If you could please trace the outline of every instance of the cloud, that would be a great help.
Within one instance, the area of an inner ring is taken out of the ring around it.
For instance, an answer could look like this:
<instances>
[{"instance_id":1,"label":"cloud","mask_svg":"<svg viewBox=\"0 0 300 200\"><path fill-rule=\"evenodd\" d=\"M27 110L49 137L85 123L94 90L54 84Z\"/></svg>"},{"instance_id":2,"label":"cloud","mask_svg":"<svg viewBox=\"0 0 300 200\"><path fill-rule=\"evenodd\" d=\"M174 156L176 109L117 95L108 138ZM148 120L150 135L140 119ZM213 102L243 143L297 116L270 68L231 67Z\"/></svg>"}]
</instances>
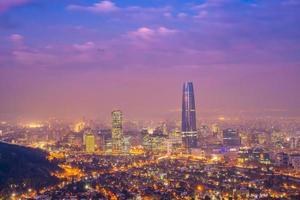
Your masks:
<instances>
[{"instance_id":1,"label":"cloud","mask_svg":"<svg viewBox=\"0 0 300 200\"><path fill-rule=\"evenodd\" d=\"M164 15L164 17L168 18L172 18L172 13L168 12L166 12L162 15Z\"/></svg>"},{"instance_id":2,"label":"cloud","mask_svg":"<svg viewBox=\"0 0 300 200\"><path fill-rule=\"evenodd\" d=\"M73 46L76 50L81 51L88 51L94 49L95 49L96 45L95 46L94 42L87 42L83 44L74 44Z\"/></svg>"},{"instance_id":3,"label":"cloud","mask_svg":"<svg viewBox=\"0 0 300 200\"><path fill-rule=\"evenodd\" d=\"M68 69L71 65L78 69L83 68L103 67L105 67L101 65L105 62L110 62L113 55L104 48L106 48L101 42L101 48L99 48L99 43L88 41L87 42L74 44L66 44L68 45L58 44L46 45L43 47L31 47L23 45L13 45L11 49L2 59L0 55L0 63L2 64L15 63L15 65L25 67L32 68L32 67L36 68L43 67L49 69L55 69L59 68L64 69ZM17 36L12 37L17 40L18 36Z\"/></svg>"},{"instance_id":4,"label":"cloud","mask_svg":"<svg viewBox=\"0 0 300 200\"><path fill-rule=\"evenodd\" d=\"M140 66L144 67L155 66L159 67L190 66L198 67L216 65L241 64L274 63L278 62L299 60L296 54L299 49L299 29L294 26L297 16L289 7L265 1L254 8L248 3L236 1L214 1L209 1L212 7L179 9L178 13L164 11L171 8L163 7L149 8L133 6L118 7L112 2L106 4L106 8L115 7L113 16L119 17L121 20L130 15L130 19L134 19L133 16L143 16L146 9L148 16L157 17L157 12L161 15L160 19L149 22L136 23L137 20L109 21L114 25L122 22L122 26L118 26L117 33L113 31L103 37L97 26L90 26L95 30L92 34L83 31L77 42L71 42L67 44L63 42L47 49L36 48L27 52L18 52L19 60L27 58L34 59L33 53L40 52L39 62L44 59L45 63L52 59L60 61L60 65L73 66L82 64L86 67L88 62L93 64L87 65L99 67L106 66L112 69L125 66L131 67ZM182 14L182 19L177 21L161 17L169 12L174 20ZM104 5L102 0L98 5L87 6L84 8L101 7L102 11L96 11L103 14ZM21 41L23 36L11 35L11 41ZM82 31L84 26L75 26L73 31ZM133 24L140 28L128 30ZM81 43L83 36L86 42ZM280 10L280 12L273 11Z\"/></svg>"},{"instance_id":5,"label":"cloud","mask_svg":"<svg viewBox=\"0 0 300 200\"><path fill-rule=\"evenodd\" d=\"M32 65L41 66L50 65L56 63L57 61L56 57L52 55L42 52L34 51L16 50L12 52L12 53L16 61L23 65L31 66Z\"/></svg>"},{"instance_id":6,"label":"cloud","mask_svg":"<svg viewBox=\"0 0 300 200\"><path fill-rule=\"evenodd\" d=\"M208 12L204 10L202 11L201 11L195 16L193 17L197 19L202 19L206 17L208 14Z\"/></svg>"},{"instance_id":7,"label":"cloud","mask_svg":"<svg viewBox=\"0 0 300 200\"><path fill-rule=\"evenodd\" d=\"M127 34L131 37L136 37L146 39L148 39L154 36L155 35L155 31L149 28L145 27L142 27L137 30L129 33Z\"/></svg>"},{"instance_id":8,"label":"cloud","mask_svg":"<svg viewBox=\"0 0 300 200\"><path fill-rule=\"evenodd\" d=\"M21 49L25 49L28 47L25 44L24 40L24 36L20 34L14 33L16 34L11 34L8 38L8 42L9 40L14 49L23 50Z\"/></svg>"},{"instance_id":9,"label":"cloud","mask_svg":"<svg viewBox=\"0 0 300 200\"><path fill-rule=\"evenodd\" d=\"M122 20L122 21L129 20L131 21L134 20L134 22L141 21L157 19L161 17L171 18L172 17L170 12L171 8L171 7L167 6L163 7L151 7L129 6L121 7L117 6L114 2L110 1L101 1L98 3L96 3L92 5L82 5L72 4L66 7L67 10L72 11L82 11L89 12L95 14L110 14L114 16L117 21Z\"/></svg>"},{"instance_id":10,"label":"cloud","mask_svg":"<svg viewBox=\"0 0 300 200\"><path fill-rule=\"evenodd\" d=\"M30 10L18 14L17 19L33 22L29 25L32 30L44 25L47 27L55 24L56 29L50 28L45 31L27 32L27 26L19 32L15 29L8 32L13 34L0 39L0 77L2 96L10 103L3 103L2 107L16 107L15 99L23 99L19 94L23 92L28 98L29 105L41 102L40 98L44 96L39 92L44 92L53 97L68 95L66 92L58 93L62 85L71 85L63 90L74 91L74 96L65 102L71 102L81 93L81 97L102 93L117 94L119 98L112 98L106 101L117 106L119 99L125 98L123 102L132 102L133 107L150 98L135 99L137 91L141 91L146 98L150 91L158 91L157 105L151 104L153 97L144 107L148 109L144 113L153 111L149 107L158 109L175 108L179 102L172 102L160 95L177 95L182 81L191 79L200 82L196 84L202 92L199 97L202 107L212 108L216 105L230 109L230 102L237 102L237 108L240 102L250 102L249 105L261 105L260 99L270 99L270 107L281 108L280 101L290 104L289 108L299 108L298 93L300 68L299 61L299 8L296 0L283 5L283 1L275 0L247 1L231 0L232 3L216 3L192 9L186 2L175 2L177 8L157 7L152 8L128 6L128 2L103 4L103 0L97 4L88 3L93 1L75 1L82 3L81 7L67 7L74 12L81 11L93 14L87 16L83 16L59 12L57 17L66 19L56 24L56 18L44 20L35 19ZM106 102L99 106L99 101L104 97L100 95L96 100L93 110L102 110L101 106L110 109ZM33 85L41 89L36 92L36 100L28 91L34 91ZM28 45L20 50L14 43L24 42ZM166 5L165 1L154 1L156 6ZM22 88L13 96L10 88ZM45 9L41 11L50 16L53 9ZM129 1L137 4L146 6L139 1ZM24 81L24 71L28 76L28 81ZM112 87L107 90L107 82L112 83ZM258 2L256 7L251 6L250 2ZM61 103L65 106L59 107L63 113L66 103ZM15 19L15 13L7 13ZM43 87L40 80L47 81ZM81 101L77 99L78 105L84 105ZM79 91L82 84L88 84ZM21 34L26 31L25 39ZM52 94L48 89L53 86ZM58 107L48 105L50 109ZM165 105L160 103L165 99ZM168 87L168 94L164 91ZM23 106L31 110L30 106ZM27 87L22 86L28 83Z\"/></svg>"},{"instance_id":11,"label":"cloud","mask_svg":"<svg viewBox=\"0 0 300 200\"><path fill-rule=\"evenodd\" d=\"M202 3L194 6L192 7L195 9L204 9L210 7L218 7L222 6L226 4L231 4L231 5L236 3L240 1L237 0L207 0Z\"/></svg>"},{"instance_id":12,"label":"cloud","mask_svg":"<svg viewBox=\"0 0 300 200\"><path fill-rule=\"evenodd\" d=\"M88 6L74 5L70 5L66 8L69 10L80 11L86 11L96 13L106 13L113 12L119 10L119 6L118 8L112 1L101 1L101 2L93 4L92 6Z\"/></svg>"},{"instance_id":13,"label":"cloud","mask_svg":"<svg viewBox=\"0 0 300 200\"><path fill-rule=\"evenodd\" d=\"M22 35L18 34L13 34L9 36L9 40L14 43L19 43L23 42L24 38Z\"/></svg>"},{"instance_id":14,"label":"cloud","mask_svg":"<svg viewBox=\"0 0 300 200\"><path fill-rule=\"evenodd\" d=\"M160 27L157 29L157 33L160 35L171 35L177 33L178 31L174 29L169 29L165 27Z\"/></svg>"},{"instance_id":15,"label":"cloud","mask_svg":"<svg viewBox=\"0 0 300 200\"><path fill-rule=\"evenodd\" d=\"M174 29L170 29L165 27L160 27L156 29L152 29L147 27L142 27L136 30L137 31L128 32L127 35L131 38L149 39L151 39L155 37L166 36L174 34L178 32L178 31Z\"/></svg>"},{"instance_id":16,"label":"cloud","mask_svg":"<svg viewBox=\"0 0 300 200\"><path fill-rule=\"evenodd\" d=\"M3 12L13 7L20 6L28 3L32 1L30 0L0 0L0 12Z\"/></svg>"},{"instance_id":17,"label":"cloud","mask_svg":"<svg viewBox=\"0 0 300 200\"><path fill-rule=\"evenodd\" d=\"M187 13L181 12L177 14L177 17L183 19L181 18L186 18L188 16Z\"/></svg>"}]
</instances>

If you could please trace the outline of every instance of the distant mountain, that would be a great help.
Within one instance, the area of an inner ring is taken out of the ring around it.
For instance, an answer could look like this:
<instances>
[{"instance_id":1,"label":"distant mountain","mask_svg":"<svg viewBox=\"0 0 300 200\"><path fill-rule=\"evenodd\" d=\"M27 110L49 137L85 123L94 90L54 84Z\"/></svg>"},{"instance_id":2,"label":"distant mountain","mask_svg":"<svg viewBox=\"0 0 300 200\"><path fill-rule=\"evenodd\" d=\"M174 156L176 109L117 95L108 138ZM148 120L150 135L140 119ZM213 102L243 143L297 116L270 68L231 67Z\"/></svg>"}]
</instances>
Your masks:
<instances>
[{"instance_id":1,"label":"distant mountain","mask_svg":"<svg viewBox=\"0 0 300 200\"><path fill-rule=\"evenodd\" d=\"M55 164L47 160L47 153L39 149L36 149L0 142L0 196L4 196L10 194L15 191L19 192L28 190L28 188L39 189L46 186L54 184L59 181L56 177L52 177L50 173L61 169Z\"/></svg>"}]
</instances>

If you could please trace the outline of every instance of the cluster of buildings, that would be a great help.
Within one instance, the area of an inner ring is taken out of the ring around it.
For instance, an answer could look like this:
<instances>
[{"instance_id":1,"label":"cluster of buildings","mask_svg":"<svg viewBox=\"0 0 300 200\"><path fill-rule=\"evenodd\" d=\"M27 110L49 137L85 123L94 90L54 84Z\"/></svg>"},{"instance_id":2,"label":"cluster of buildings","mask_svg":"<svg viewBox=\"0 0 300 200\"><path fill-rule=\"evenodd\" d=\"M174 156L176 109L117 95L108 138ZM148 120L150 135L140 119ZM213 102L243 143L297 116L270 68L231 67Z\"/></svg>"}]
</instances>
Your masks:
<instances>
[{"instance_id":1,"label":"cluster of buildings","mask_svg":"<svg viewBox=\"0 0 300 200\"><path fill-rule=\"evenodd\" d=\"M292 167L297 170L300 170L300 153L293 153L289 154L284 152L279 152L281 153L277 153L275 159L275 165L285 168Z\"/></svg>"},{"instance_id":2,"label":"cluster of buildings","mask_svg":"<svg viewBox=\"0 0 300 200\"><path fill-rule=\"evenodd\" d=\"M130 149L130 147L129 138L124 136L123 131L123 115L121 111L119 110L114 110L116 111L112 111L111 115L112 119L112 126L111 130L99 130L98 132L93 130L89 128L85 129L85 127L82 127L83 141L83 146L85 147L85 151L88 153L94 153L97 151L95 150L100 151L105 153L116 154L118 155L123 154L128 154Z\"/></svg>"},{"instance_id":3,"label":"cluster of buildings","mask_svg":"<svg viewBox=\"0 0 300 200\"><path fill-rule=\"evenodd\" d=\"M253 168L230 165L220 162L211 163L203 160L180 158L176 159L160 158L149 156L98 156L91 154L86 155L73 155L70 161L74 167L80 168L85 175L76 181L70 179L62 185L53 188L40 194L38 199L60 199L64 198L75 199L81 198L92 199L194 199L295 199L299 198L299 194L300 184L299 179L293 179L286 175L279 174L273 171L271 167L266 166Z\"/></svg>"},{"instance_id":4,"label":"cluster of buildings","mask_svg":"<svg viewBox=\"0 0 300 200\"><path fill-rule=\"evenodd\" d=\"M82 151L89 154L122 155L126 155L137 152L146 154L163 155L169 155L188 154L198 156L208 156L215 155L226 158L239 159L240 161L255 160L251 158L259 149L259 159L256 160L263 163L277 162L277 154L284 153L289 159L289 165L298 170L299 164L297 157L300 146L300 132L294 122L286 125L282 122L278 123L270 122L256 123L258 122L244 123L239 122L226 124L223 119L207 124L198 124L196 118L196 110L193 82L187 82L183 84L182 99L182 108L180 124L171 125L165 122L154 128L136 128L135 131L124 131L123 114L119 109L111 112L111 121L109 127L104 128L93 125L89 122L83 120L75 124L72 129L67 125L59 125L58 122L40 123L32 123L21 126L13 127L3 124L0 134L1 139L8 142L14 143L46 149L50 151L59 150Z\"/></svg>"},{"instance_id":5,"label":"cluster of buildings","mask_svg":"<svg viewBox=\"0 0 300 200\"><path fill-rule=\"evenodd\" d=\"M64 184L48 189L39 195L39 199L58 198L121 199L163 198L168 199L202 199L206 197L213 199L230 199L289 198L293 196L299 197L300 185L300 126L299 121L289 120L283 120L278 123L274 120L264 121L227 121L223 119L201 124L197 123L193 83L187 81L183 86L181 122L173 124L163 122L158 126L124 128L123 112L119 110L112 111L110 123L107 127L99 126L83 120L71 127L55 121L50 123L35 123L18 126L14 126L1 122L0 127L0 139L6 142L41 148L46 150L63 161L64 166L68 166L68 171L77 173L66 173L60 176Z\"/></svg>"}]
</instances>

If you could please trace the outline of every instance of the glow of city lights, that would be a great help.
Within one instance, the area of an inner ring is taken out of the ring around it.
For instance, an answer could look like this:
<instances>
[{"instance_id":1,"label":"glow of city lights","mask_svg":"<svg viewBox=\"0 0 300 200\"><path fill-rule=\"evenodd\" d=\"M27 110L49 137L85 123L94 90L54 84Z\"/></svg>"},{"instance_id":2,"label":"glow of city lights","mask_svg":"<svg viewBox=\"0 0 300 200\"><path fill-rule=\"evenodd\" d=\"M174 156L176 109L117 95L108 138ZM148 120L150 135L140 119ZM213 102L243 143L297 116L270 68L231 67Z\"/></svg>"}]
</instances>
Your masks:
<instances>
[{"instance_id":1,"label":"glow of city lights","mask_svg":"<svg viewBox=\"0 0 300 200\"><path fill-rule=\"evenodd\" d=\"M218 118L218 120L223 121L225 121L225 117L221 116Z\"/></svg>"},{"instance_id":2,"label":"glow of city lights","mask_svg":"<svg viewBox=\"0 0 300 200\"><path fill-rule=\"evenodd\" d=\"M25 127L33 129L36 128L42 128L44 125L40 123L34 122L32 122L27 124L26 123Z\"/></svg>"},{"instance_id":3,"label":"glow of city lights","mask_svg":"<svg viewBox=\"0 0 300 200\"><path fill-rule=\"evenodd\" d=\"M204 186L202 185L197 185L196 190L199 192L203 192L204 190Z\"/></svg>"}]
</instances>

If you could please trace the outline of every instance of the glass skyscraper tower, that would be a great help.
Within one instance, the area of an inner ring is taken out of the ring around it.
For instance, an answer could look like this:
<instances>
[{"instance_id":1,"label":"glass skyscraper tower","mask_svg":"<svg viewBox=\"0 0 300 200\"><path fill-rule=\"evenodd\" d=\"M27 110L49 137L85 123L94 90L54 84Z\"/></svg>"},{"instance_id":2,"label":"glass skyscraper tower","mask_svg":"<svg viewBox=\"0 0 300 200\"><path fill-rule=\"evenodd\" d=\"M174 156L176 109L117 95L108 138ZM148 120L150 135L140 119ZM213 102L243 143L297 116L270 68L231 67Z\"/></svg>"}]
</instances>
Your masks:
<instances>
[{"instance_id":1,"label":"glass skyscraper tower","mask_svg":"<svg viewBox=\"0 0 300 200\"><path fill-rule=\"evenodd\" d=\"M181 126L183 145L184 145L186 149L190 151L191 148L197 147L197 139L196 118L195 101L194 94L193 83L191 82L185 82L183 86L182 110L182 126Z\"/></svg>"}]
</instances>

